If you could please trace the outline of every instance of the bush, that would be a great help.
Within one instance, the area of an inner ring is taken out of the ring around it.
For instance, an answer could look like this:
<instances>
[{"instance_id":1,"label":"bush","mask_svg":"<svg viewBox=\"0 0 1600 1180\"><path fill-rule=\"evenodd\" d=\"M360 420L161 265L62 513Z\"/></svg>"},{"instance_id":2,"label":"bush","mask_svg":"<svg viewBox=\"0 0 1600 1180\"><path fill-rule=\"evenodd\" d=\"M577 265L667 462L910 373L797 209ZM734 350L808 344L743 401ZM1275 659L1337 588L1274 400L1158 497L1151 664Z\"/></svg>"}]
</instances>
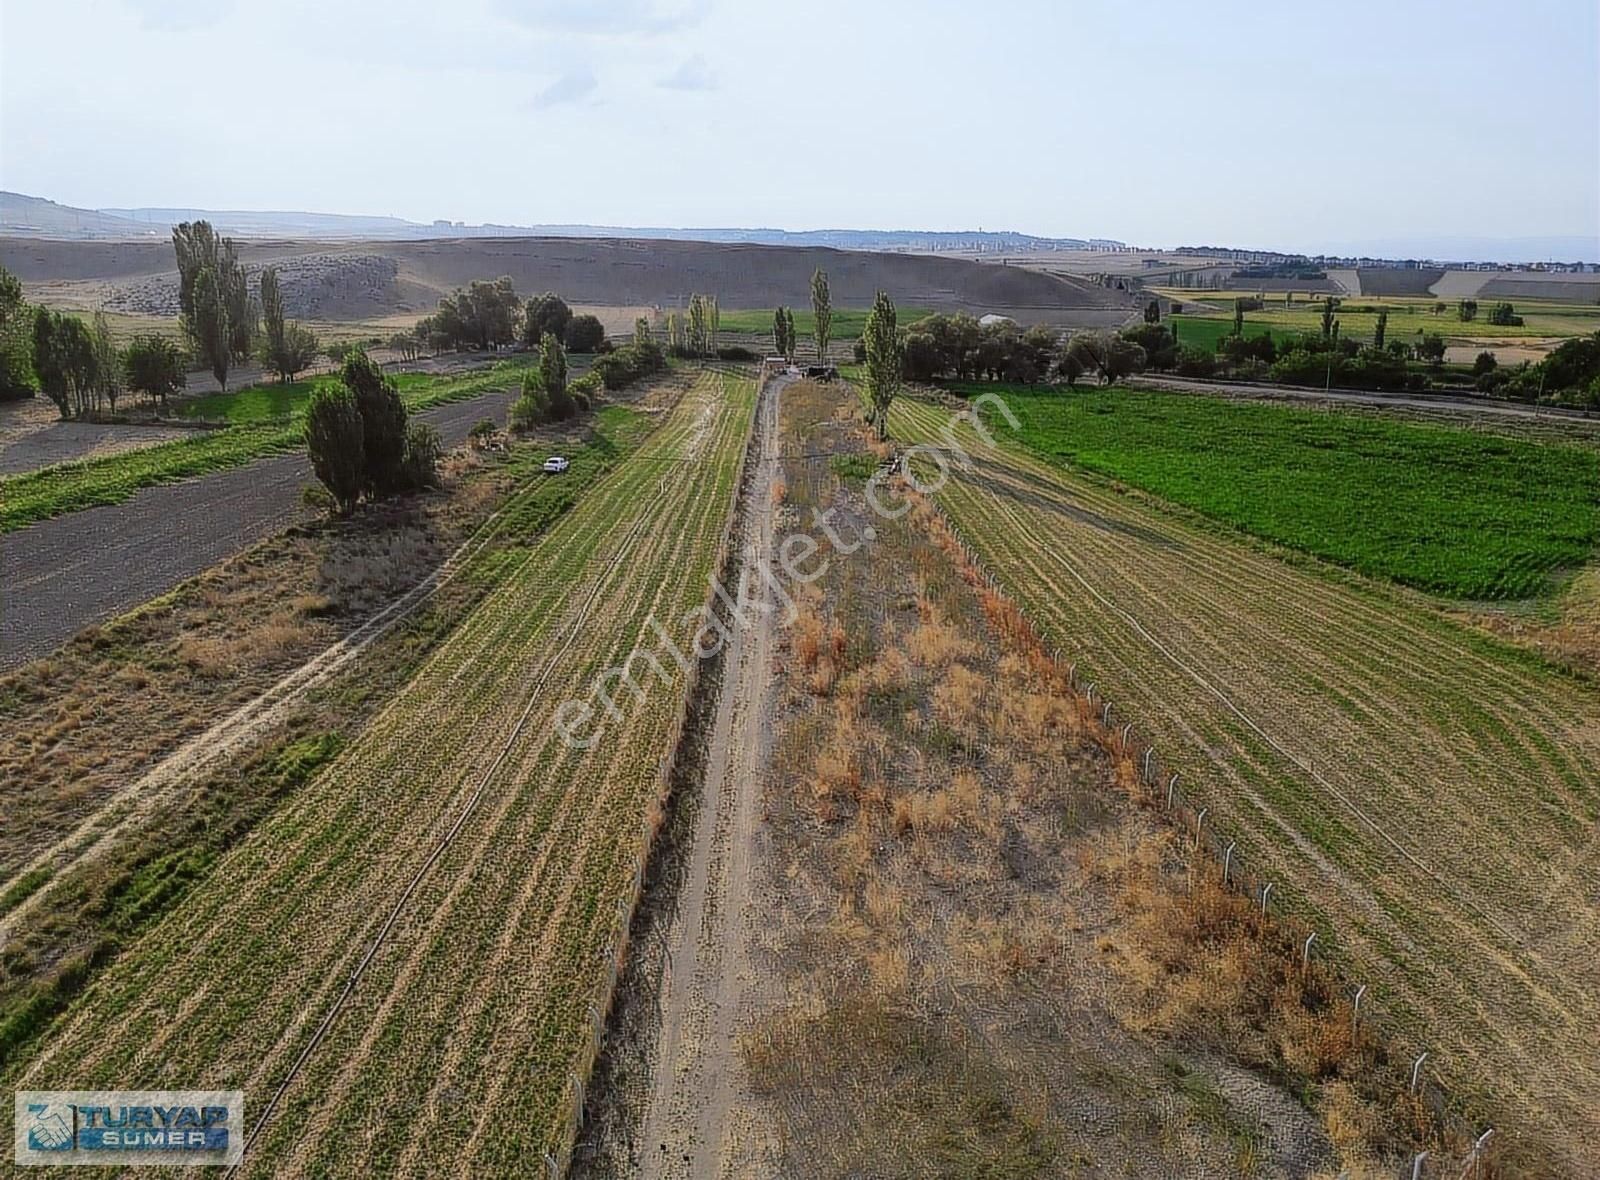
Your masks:
<instances>
[{"instance_id":1,"label":"bush","mask_svg":"<svg viewBox=\"0 0 1600 1180\"><path fill-rule=\"evenodd\" d=\"M1178 351L1174 367L1178 374L1187 377L1211 377L1217 368L1214 354L1201 349L1189 346L1181 346Z\"/></svg>"},{"instance_id":2,"label":"bush","mask_svg":"<svg viewBox=\"0 0 1600 1180\"><path fill-rule=\"evenodd\" d=\"M525 432L550 420L550 403L537 370L530 370L524 374L520 396L511 407L509 421L510 429L517 432Z\"/></svg>"},{"instance_id":3,"label":"bush","mask_svg":"<svg viewBox=\"0 0 1600 1180\"><path fill-rule=\"evenodd\" d=\"M367 490L371 497L379 498L404 489L407 485L404 468L407 433L407 412L394 384L362 348L352 347L347 353L341 371L341 380L354 396L363 424Z\"/></svg>"},{"instance_id":4,"label":"bush","mask_svg":"<svg viewBox=\"0 0 1600 1180\"><path fill-rule=\"evenodd\" d=\"M595 353L603 351L606 340L604 326L598 318L590 314L574 316L567 327L566 338L567 349L579 353Z\"/></svg>"},{"instance_id":5,"label":"bush","mask_svg":"<svg viewBox=\"0 0 1600 1180\"><path fill-rule=\"evenodd\" d=\"M476 440L484 439L497 433L498 429L492 419L485 418L478 421L471 429L469 433L469 438Z\"/></svg>"},{"instance_id":6,"label":"bush","mask_svg":"<svg viewBox=\"0 0 1600 1180\"><path fill-rule=\"evenodd\" d=\"M1147 321L1136 326L1121 331L1121 338L1141 347L1145 350L1148 367L1160 371L1171 369L1178 361L1178 344L1168 325Z\"/></svg>"},{"instance_id":7,"label":"bush","mask_svg":"<svg viewBox=\"0 0 1600 1180\"><path fill-rule=\"evenodd\" d=\"M406 429L401 472L407 490L418 490L438 486L437 464L443 452L442 441L436 429L428 424L420 422L410 422Z\"/></svg>"},{"instance_id":8,"label":"bush","mask_svg":"<svg viewBox=\"0 0 1600 1180\"><path fill-rule=\"evenodd\" d=\"M307 408L306 442L315 474L333 498L340 513L347 514L352 511L368 483L364 449L364 430L361 413L354 394L343 385L322 384L314 391Z\"/></svg>"},{"instance_id":9,"label":"bush","mask_svg":"<svg viewBox=\"0 0 1600 1180\"><path fill-rule=\"evenodd\" d=\"M717 355L720 360L732 362L754 362L762 359L756 352L744 346L735 345L717 348Z\"/></svg>"},{"instance_id":10,"label":"bush","mask_svg":"<svg viewBox=\"0 0 1600 1180\"><path fill-rule=\"evenodd\" d=\"M856 364L865 364L867 359L867 352L865 343L859 339L854 342L852 353L853 359Z\"/></svg>"},{"instance_id":11,"label":"bush","mask_svg":"<svg viewBox=\"0 0 1600 1180\"><path fill-rule=\"evenodd\" d=\"M1481 351L1476 357L1473 364L1472 371L1475 377L1481 377L1496 370L1498 366L1498 361L1494 354L1488 351Z\"/></svg>"},{"instance_id":12,"label":"bush","mask_svg":"<svg viewBox=\"0 0 1600 1180\"><path fill-rule=\"evenodd\" d=\"M659 371L665 365L665 358L659 346L653 341L647 344L630 344L598 359L591 369L606 390L614 392L623 388L634 381Z\"/></svg>"}]
</instances>

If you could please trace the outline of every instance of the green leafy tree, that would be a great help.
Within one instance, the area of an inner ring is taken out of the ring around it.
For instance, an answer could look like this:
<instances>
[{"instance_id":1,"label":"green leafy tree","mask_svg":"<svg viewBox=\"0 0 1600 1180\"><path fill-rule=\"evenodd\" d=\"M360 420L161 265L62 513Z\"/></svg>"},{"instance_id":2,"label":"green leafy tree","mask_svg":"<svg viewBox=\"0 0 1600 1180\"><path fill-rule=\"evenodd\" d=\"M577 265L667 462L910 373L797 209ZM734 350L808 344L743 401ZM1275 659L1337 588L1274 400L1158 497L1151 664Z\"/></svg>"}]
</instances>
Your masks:
<instances>
[{"instance_id":1,"label":"green leafy tree","mask_svg":"<svg viewBox=\"0 0 1600 1180\"><path fill-rule=\"evenodd\" d=\"M404 485L408 490L419 490L438 486L438 462L443 452L442 441L436 429L428 423L413 421L408 423L406 430L402 474Z\"/></svg>"},{"instance_id":2,"label":"green leafy tree","mask_svg":"<svg viewBox=\"0 0 1600 1180\"><path fill-rule=\"evenodd\" d=\"M566 351L560 341L553 335L546 335L541 342L540 355L538 368L540 383L548 400L551 419L559 421L568 419L576 413L576 405L568 390L568 369Z\"/></svg>"},{"instance_id":3,"label":"green leafy tree","mask_svg":"<svg viewBox=\"0 0 1600 1180\"><path fill-rule=\"evenodd\" d=\"M81 417L87 413L95 398L96 368L96 349L92 333L79 317L39 307L35 314L32 344L33 364L42 390L57 407L62 418Z\"/></svg>"},{"instance_id":4,"label":"green leafy tree","mask_svg":"<svg viewBox=\"0 0 1600 1180\"><path fill-rule=\"evenodd\" d=\"M175 225L172 236L179 275L180 321L196 355L211 371L225 391L230 365L251 355L257 324L257 308L250 296L244 270L232 238L219 238L210 223L203 220Z\"/></svg>"},{"instance_id":5,"label":"green leafy tree","mask_svg":"<svg viewBox=\"0 0 1600 1180\"><path fill-rule=\"evenodd\" d=\"M1480 377L1493 372L1498 368L1498 362L1494 353L1486 350L1480 352L1475 358L1472 370L1475 377Z\"/></svg>"},{"instance_id":6,"label":"green leafy tree","mask_svg":"<svg viewBox=\"0 0 1600 1180\"><path fill-rule=\"evenodd\" d=\"M259 283L262 336L259 352L261 361L267 370L276 374L281 382L290 381L313 364L321 347L315 335L296 321L286 321L277 268L267 267L262 272Z\"/></svg>"},{"instance_id":7,"label":"green leafy tree","mask_svg":"<svg viewBox=\"0 0 1600 1180\"><path fill-rule=\"evenodd\" d=\"M1477 301L1472 299L1464 299L1458 302L1458 315L1461 322L1470 322L1476 319L1478 307Z\"/></svg>"},{"instance_id":8,"label":"green leafy tree","mask_svg":"<svg viewBox=\"0 0 1600 1180\"><path fill-rule=\"evenodd\" d=\"M515 431L526 431L550 420L550 405L539 374L536 370L528 370L523 377L520 396L512 406L510 413L510 428Z\"/></svg>"},{"instance_id":9,"label":"green leafy tree","mask_svg":"<svg viewBox=\"0 0 1600 1180\"><path fill-rule=\"evenodd\" d=\"M314 391L307 408L306 441L314 472L334 500L341 515L353 511L368 481L364 450L365 429L362 416L353 392L343 384L323 383Z\"/></svg>"},{"instance_id":10,"label":"green leafy tree","mask_svg":"<svg viewBox=\"0 0 1600 1180\"><path fill-rule=\"evenodd\" d=\"M227 378L232 362L227 306L219 289L215 270L203 269L196 275L193 294L193 311L182 321L193 346L196 356L206 363L224 391L227 387Z\"/></svg>"},{"instance_id":11,"label":"green leafy tree","mask_svg":"<svg viewBox=\"0 0 1600 1180\"><path fill-rule=\"evenodd\" d=\"M169 395L182 389L186 382L186 371L182 351L175 342L166 337L152 334L134 337L123 353L123 364L128 387L149 397L153 404L158 398L164 406Z\"/></svg>"},{"instance_id":12,"label":"green leafy tree","mask_svg":"<svg viewBox=\"0 0 1600 1180\"><path fill-rule=\"evenodd\" d=\"M371 498L380 498L404 489L406 485L403 469L407 421L407 412L394 384L362 348L354 348L346 357L339 377L355 400L362 421L364 465L366 475L365 490Z\"/></svg>"},{"instance_id":13,"label":"green leafy tree","mask_svg":"<svg viewBox=\"0 0 1600 1180\"><path fill-rule=\"evenodd\" d=\"M591 354L603 350L606 339L604 326L598 318L590 313L573 317L567 329L565 340L567 348L576 353Z\"/></svg>"},{"instance_id":14,"label":"green leafy tree","mask_svg":"<svg viewBox=\"0 0 1600 1180\"><path fill-rule=\"evenodd\" d=\"M15 400L33 396L36 390L32 361L33 311L23 298L20 281L7 269L0 265L0 401Z\"/></svg>"},{"instance_id":15,"label":"green leafy tree","mask_svg":"<svg viewBox=\"0 0 1600 1180\"><path fill-rule=\"evenodd\" d=\"M650 319L640 315L635 322L632 344L636 348L642 348L653 344L654 340Z\"/></svg>"},{"instance_id":16,"label":"green leafy tree","mask_svg":"<svg viewBox=\"0 0 1600 1180\"><path fill-rule=\"evenodd\" d=\"M111 412L115 413L117 400L124 387L124 374L121 355L114 342L104 310L96 310L92 321L91 330L95 357L94 366L94 385L96 393L96 407L98 411L100 398L104 398Z\"/></svg>"},{"instance_id":17,"label":"green leafy tree","mask_svg":"<svg viewBox=\"0 0 1600 1180\"><path fill-rule=\"evenodd\" d=\"M1146 304L1144 311L1144 322L1151 324L1158 323L1160 319L1160 305L1158 300L1152 299Z\"/></svg>"},{"instance_id":18,"label":"green leafy tree","mask_svg":"<svg viewBox=\"0 0 1600 1180\"><path fill-rule=\"evenodd\" d=\"M787 356L787 326L785 308L780 306L775 309L774 315L773 330L774 351L775 355Z\"/></svg>"},{"instance_id":19,"label":"green leafy tree","mask_svg":"<svg viewBox=\"0 0 1600 1180\"><path fill-rule=\"evenodd\" d=\"M1436 367L1441 364L1445 355L1446 347L1443 337L1436 333L1424 334L1421 340L1416 346L1416 352L1419 359L1423 360Z\"/></svg>"},{"instance_id":20,"label":"green leafy tree","mask_svg":"<svg viewBox=\"0 0 1600 1180\"><path fill-rule=\"evenodd\" d=\"M1387 309L1381 309L1376 320L1373 341L1373 348L1381 351L1385 345L1386 332L1389 313Z\"/></svg>"},{"instance_id":21,"label":"green leafy tree","mask_svg":"<svg viewBox=\"0 0 1600 1180\"><path fill-rule=\"evenodd\" d=\"M819 361L825 361L831 336L831 295L828 276L826 272L819 268L814 271L811 282L811 298L814 316L814 333Z\"/></svg>"},{"instance_id":22,"label":"green leafy tree","mask_svg":"<svg viewBox=\"0 0 1600 1180\"><path fill-rule=\"evenodd\" d=\"M902 356L897 324L896 308L887 294L879 290L865 323L862 338L866 354L866 385L872 422L880 439L887 438L890 406L899 389L902 377Z\"/></svg>"},{"instance_id":23,"label":"green leafy tree","mask_svg":"<svg viewBox=\"0 0 1600 1180\"><path fill-rule=\"evenodd\" d=\"M1321 332L1324 339L1328 339L1332 337L1335 312L1339 302L1330 296L1324 299L1323 308L1321 315Z\"/></svg>"},{"instance_id":24,"label":"green leafy tree","mask_svg":"<svg viewBox=\"0 0 1600 1180\"><path fill-rule=\"evenodd\" d=\"M1241 298L1234 298L1234 313L1232 335L1236 337L1242 337L1244 329L1245 301Z\"/></svg>"},{"instance_id":25,"label":"green leafy tree","mask_svg":"<svg viewBox=\"0 0 1600 1180\"><path fill-rule=\"evenodd\" d=\"M523 339L530 347L538 346L545 335L554 335L559 340L566 339L569 326L574 316L568 304L553 292L548 291L528 299L525 311Z\"/></svg>"}]
</instances>

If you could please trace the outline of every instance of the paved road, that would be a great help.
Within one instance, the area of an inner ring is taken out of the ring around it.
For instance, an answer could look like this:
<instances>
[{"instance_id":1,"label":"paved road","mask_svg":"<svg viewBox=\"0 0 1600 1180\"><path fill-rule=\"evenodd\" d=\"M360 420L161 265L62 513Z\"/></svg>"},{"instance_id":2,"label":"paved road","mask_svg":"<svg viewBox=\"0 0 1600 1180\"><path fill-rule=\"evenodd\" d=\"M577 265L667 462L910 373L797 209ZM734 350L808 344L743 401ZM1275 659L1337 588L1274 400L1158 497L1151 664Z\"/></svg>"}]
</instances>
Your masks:
<instances>
[{"instance_id":1,"label":"paved road","mask_svg":"<svg viewBox=\"0 0 1600 1180\"><path fill-rule=\"evenodd\" d=\"M1577 410L1447 394L1426 394L1386 393L1335 388L1328 390L1290 386L1197 379L1160 375L1147 375L1128 379L1128 384L1184 392L1213 393L1260 398L1341 402L1351 404L1456 412L1556 423L1569 420L1575 423L1600 421L1596 416Z\"/></svg>"},{"instance_id":2,"label":"paved road","mask_svg":"<svg viewBox=\"0 0 1600 1180\"><path fill-rule=\"evenodd\" d=\"M296 452L175 484L145 489L123 503L75 512L0 536L0 670L48 653L84 626L100 622L163 593L241 549L310 514L300 503L300 488L314 479L307 455ZM487 416L502 421L515 393L501 391L420 412L417 417L436 426L447 446L463 442L474 423Z\"/></svg>"}]
</instances>

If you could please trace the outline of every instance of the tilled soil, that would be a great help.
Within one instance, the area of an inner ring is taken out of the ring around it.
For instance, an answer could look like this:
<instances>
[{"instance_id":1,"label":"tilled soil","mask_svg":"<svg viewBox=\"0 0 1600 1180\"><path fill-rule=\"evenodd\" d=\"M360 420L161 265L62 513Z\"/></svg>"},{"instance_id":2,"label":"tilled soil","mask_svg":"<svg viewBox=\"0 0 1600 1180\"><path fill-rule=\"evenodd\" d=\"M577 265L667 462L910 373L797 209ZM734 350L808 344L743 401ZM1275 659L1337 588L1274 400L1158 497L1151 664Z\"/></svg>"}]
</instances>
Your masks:
<instances>
[{"instance_id":1,"label":"tilled soil","mask_svg":"<svg viewBox=\"0 0 1600 1180\"><path fill-rule=\"evenodd\" d=\"M272 532L313 515L301 502L300 489L314 479L307 455L296 452L175 484L144 489L125 502L67 514L0 537L0 668L12 667L50 651L81 629L157 596ZM463 443L474 422L486 417L502 420L515 394L499 391L421 412L418 417L437 428L446 446Z\"/></svg>"}]
</instances>

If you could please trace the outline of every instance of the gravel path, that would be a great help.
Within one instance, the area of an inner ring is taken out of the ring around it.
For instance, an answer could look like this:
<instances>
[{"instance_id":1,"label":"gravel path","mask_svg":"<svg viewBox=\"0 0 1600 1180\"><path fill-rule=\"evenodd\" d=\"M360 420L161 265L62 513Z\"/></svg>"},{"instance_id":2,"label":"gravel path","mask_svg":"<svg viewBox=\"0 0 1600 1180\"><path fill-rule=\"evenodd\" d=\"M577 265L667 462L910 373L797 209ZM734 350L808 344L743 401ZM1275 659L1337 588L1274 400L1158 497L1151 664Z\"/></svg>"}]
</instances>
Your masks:
<instances>
[{"instance_id":1,"label":"gravel path","mask_svg":"<svg viewBox=\"0 0 1600 1180\"><path fill-rule=\"evenodd\" d=\"M0 537L0 670L51 652L81 628L102 621L161 594L252 543L311 514L300 503L300 488L314 479L306 454L296 452L175 484L144 489L125 502L61 516ZM437 427L447 447L462 443L474 423L485 417L503 419L515 393L500 391L422 411L417 417Z\"/></svg>"}]
</instances>

